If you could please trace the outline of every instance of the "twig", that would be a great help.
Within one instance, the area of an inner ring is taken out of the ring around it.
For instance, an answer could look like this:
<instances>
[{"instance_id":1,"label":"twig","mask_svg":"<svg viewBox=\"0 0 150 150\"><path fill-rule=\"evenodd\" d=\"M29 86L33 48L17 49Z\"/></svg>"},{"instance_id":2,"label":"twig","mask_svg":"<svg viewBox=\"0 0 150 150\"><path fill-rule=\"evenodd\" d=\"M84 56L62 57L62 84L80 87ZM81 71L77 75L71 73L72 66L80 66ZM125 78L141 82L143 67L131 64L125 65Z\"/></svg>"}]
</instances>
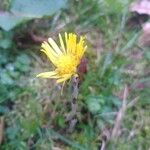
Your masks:
<instances>
[{"instance_id":1,"label":"twig","mask_svg":"<svg viewBox=\"0 0 150 150\"><path fill-rule=\"evenodd\" d=\"M33 31L29 31L31 32L28 32L30 37L31 37L32 40L36 43L42 43L43 41L47 41L47 38L45 37L39 36L34 34Z\"/></svg>"},{"instance_id":2,"label":"twig","mask_svg":"<svg viewBox=\"0 0 150 150\"><path fill-rule=\"evenodd\" d=\"M134 98L132 101L127 104L128 89L127 85L125 85L123 99L122 106L117 114L115 123L113 129L111 133L111 136L109 136L109 132L107 131L108 132L107 135L105 130L104 129L103 134L106 136L103 136L108 138L104 139L106 138L102 138L102 143L100 149L101 150L106 150L106 145L109 140L114 138L118 138L120 128L122 120L123 120L124 114L126 109L130 108L138 101L139 97ZM116 113L115 111L114 113ZM131 134L130 136L132 136Z\"/></svg>"},{"instance_id":3,"label":"twig","mask_svg":"<svg viewBox=\"0 0 150 150\"><path fill-rule=\"evenodd\" d=\"M3 139L4 127L4 117L1 117L0 120L0 145L2 143Z\"/></svg>"},{"instance_id":4,"label":"twig","mask_svg":"<svg viewBox=\"0 0 150 150\"><path fill-rule=\"evenodd\" d=\"M77 122L77 119L74 119L70 121L69 127L67 131L70 133L72 133L74 129Z\"/></svg>"},{"instance_id":5,"label":"twig","mask_svg":"<svg viewBox=\"0 0 150 150\"><path fill-rule=\"evenodd\" d=\"M101 139L102 143L99 150L106 150L106 146L108 141L109 141L110 137L110 133L109 129L105 128L104 128L102 132L101 137L102 141Z\"/></svg>"},{"instance_id":6,"label":"twig","mask_svg":"<svg viewBox=\"0 0 150 150\"><path fill-rule=\"evenodd\" d=\"M57 147L52 147L52 150L63 150L61 148Z\"/></svg>"},{"instance_id":7,"label":"twig","mask_svg":"<svg viewBox=\"0 0 150 150\"><path fill-rule=\"evenodd\" d=\"M102 141L102 145L100 149L101 150L105 150L106 143L103 139Z\"/></svg>"},{"instance_id":8,"label":"twig","mask_svg":"<svg viewBox=\"0 0 150 150\"><path fill-rule=\"evenodd\" d=\"M111 138L114 139L112 138L117 138L119 134L118 133L119 129L120 130L121 123L123 119L126 108L127 99L128 93L128 88L126 84L125 86L123 98L122 106L119 111L117 115L115 123L112 131Z\"/></svg>"}]
</instances>

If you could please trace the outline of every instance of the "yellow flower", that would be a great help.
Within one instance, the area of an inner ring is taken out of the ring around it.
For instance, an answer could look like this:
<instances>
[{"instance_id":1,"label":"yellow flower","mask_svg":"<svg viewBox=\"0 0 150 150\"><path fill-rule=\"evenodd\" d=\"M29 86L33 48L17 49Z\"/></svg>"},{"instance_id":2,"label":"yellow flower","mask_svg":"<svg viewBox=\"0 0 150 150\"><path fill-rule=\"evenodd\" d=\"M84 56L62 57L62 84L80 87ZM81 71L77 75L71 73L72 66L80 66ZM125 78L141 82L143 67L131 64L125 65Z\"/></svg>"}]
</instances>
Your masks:
<instances>
[{"instance_id":1,"label":"yellow flower","mask_svg":"<svg viewBox=\"0 0 150 150\"><path fill-rule=\"evenodd\" d=\"M84 39L82 36L78 39L76 34L70 33L69 34L65 33L65 40L63 41L61 34L59 34L60 48L58 46L55 41L51 38L48 39L48 42L43 42L41 47L42 47L41 51L44 52L56 68L54 71L46 72L38 74L37 77L46 78L53 78L57 79L57 83L60 83L65 81L72 77L73 75L77 75L77 68L80 63L80 61L85 51L87 46L84 45Z\"/></svg>"}]
</instances>

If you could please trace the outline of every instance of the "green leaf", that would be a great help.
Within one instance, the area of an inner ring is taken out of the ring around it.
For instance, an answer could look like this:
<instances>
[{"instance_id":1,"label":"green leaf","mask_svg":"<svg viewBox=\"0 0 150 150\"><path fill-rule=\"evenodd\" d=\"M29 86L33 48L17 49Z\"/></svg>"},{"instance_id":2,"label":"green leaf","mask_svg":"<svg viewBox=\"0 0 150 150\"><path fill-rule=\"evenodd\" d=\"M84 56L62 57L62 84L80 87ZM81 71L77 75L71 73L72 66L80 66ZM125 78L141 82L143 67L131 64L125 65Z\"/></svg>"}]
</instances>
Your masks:
<instances>
[{"instance_id":1,"label":"green leaf","mask_svg":"<svg viewBox=\"0 0 150 150\"><path fill-rule=\"evenodd\" d=\"M118 97L114 96L109 96L108 99L110 101L114 104L113 105L119 108L120 108L122 103L120 99Z\"/></svg>"},{"instance_id":2,"label":"green leaf","mask_svg":"<svg viewBox=\"0 0 150 150\"><path fill-rule=\"evenodd\" d=\"M120 0L115 0L115 3L114 0L104 0L105 8L108 12L108 13L112 14L112 13L116 14L114 13L121 13L124 7L126 7L128 3L128 0L124 1Z\"/></svg>"},{"instance_id":3,"label":"green leaf","mask_svg":"<svg viewBox=\"0 0 150 150\"><path fill-rule=\"evenodd\" d=\"M12 29L17 25L24 21L25 19L26 18L16 15L6 12L1 12L0 15L0 27L6 31L8 31Z\"/></svg>"},{"instance_id":4,"label":"green leaf","mask_svg":"<svg viewBox=\"0 0 150 150\"><path fill-rule=\"evenodd\" d=\"M9 109L7 107L0 105L0 113L2 114L10 112L9 111Z\"/></svg>"},{"instance_id":5,"label":"green leaf","mask_svg":"<svg viewBox=\"0 0 150 150\"><path fill-rule=\"evenodd\" d=\"M150 52L148 48L145 48L144 55L145 58L149 61L150 61Z\"/></svg>"},{"instance_id":6,"label":"green leaf","mask_svg":"<svg viewBox=\"0 0 150 150\"><path fill-rule=\"evenodd\" d=\"M29 20L36 18L40 18L44 16L50 16L57 12L58 11L66 5L66 0L30 0L12 0L10 10L10 12L1 12L0 15L0 27L6 31L8 31L12 29L21 23L22 23Z\"/></svg>"},{"instance_id":7,"label":"green leaf","mask_svg":"<svg viewBox=\"0 0 150 150\"><path fill-rule=\"evenodd\" d=\"M102 119L110 123L113 123L113 120L115 115L112 113L111 115L111 112L113 112L112 108L107 106L104 106L102 110L102 112L100 116L100 118L104 118ZM109 113L110 113L110 114L109 115Z\"/></svg>"},{"instance_id":8,"label":"green leaf","mask_svg":"<svg viewBox=\"0 0 150 150\"><path fill-rule=\"evenodd\" d=\"M20 14L24 16L36 18L40 18L44 16L50 16L57 12L59 10L63 7L65 6L66 2L66 0L12 0L11 7L10 11L16 14Z\"/></svg>"},{"instance_id":9,"label":"green leaf","mask_svg":"<svg viewBox=\"0 0 150 150\"><path fill-rule=\"evenodd\" d=\"M7 49L11 47L13 42L12 37L13 39L13 32L8 32L0 31L0 47L4 49ZM2 58L4 55L3 53ZM0 19L1 19L1 18L0 17ZM0 57L1 57L1 56L0 55ZM0 60L1 60L1 59L0 58Z\"/></svg>"},{"instance_id":10,"label":"green leaf","mask_svg":"<svg viewBox=\"0 0 150 150\"><path fill-rule=\"evenodd\" d=\"M18 69L20 71L27 72L30 68L30 64L31 62L29 57L25 54L20 54L22 55L18 56L14 64L16 69Z\"/></svg>"},{"instance_id":11,"label":"green leaf","mask_svg":"<svg viewBox=\"0 0 150 150\"><path fill-rule=\"evenodd\" d=\"M7 60L8 57L7 56L6 54L1 52L2 54L0 54L0 65L6 64L8 60ZM3 54L3 55L2 55Z\"/></svg>"},{"instance_id":12,"label":"green leaf","mask_svg":"<svg viewBox=\"0 0 150 150\"><path fill-rule=\"evenodd\" d=\"M12 140L13 139L15 139L19 131L19 127L16 125L14 126L8 127L6 130L6 134L8 138Z\"/></svg>"},{"instance_id":13,"label":"green leaf","mask_svg":"<svg viewBox=\"0 0 150 150\"><path fill-rule=\"evenodd\" d=\"M57 125L62 128L66 127L65 126L65 121L63 116L59 115L58 116L57 115L55 119L57 124Z\"/></svg>"},{"instance_id":14,"label":"green leaf","mask_svg":"<svg viewBox=\"0 0 150 150\"><path fill-rule=\"evenodd\" d=\"M1 83L5 85L12 85L14 82L12 78L10 77L9 73L5 70L1 70L0 79Z\"/></svg>"},{"instance_id":15,"label":"green leaf","mask_svg":"<svg viewBox=\"0 0 150 150\"><path fill-rule=\"evenodd\" d=\"M8 97L8 91L6 86L0 83L0 103L4 102L6 98L7 100Z\"/></svg>"},{"instance_id":16,"label":"green leaf","mask_svg":"<svg viewBox=\"0 0 150 150\"><path fill-rule=\"evenodd\" d=\"M16 61L24 65L29 65L31 62L30 57L29 59L28 55L24 54L20 54L22 55L18 56Z\"/></svg>"},{"instance_id":17,"label":"green leaf","mask_svg":"<svg viewBox=\"0 0 150 150\"><path fill-rule=\"evenodd\" d=\"M10 48L10 47L12 43L9 39L4 39L0 40L0 47L4 48L2 49L6 49Z\"/></svg>"},{"instance_id":18,"label":"green leaf","mask_svg":"<svg viewBox=\"0 0 150 150\"><path fill-rule=\"evenodd\" d=\"M102 107L104 103L104 100L102 96L89 96L87 100L87 106L90 112L94 114L99 113L100 112Z\"/></svg>"}]
</instances>

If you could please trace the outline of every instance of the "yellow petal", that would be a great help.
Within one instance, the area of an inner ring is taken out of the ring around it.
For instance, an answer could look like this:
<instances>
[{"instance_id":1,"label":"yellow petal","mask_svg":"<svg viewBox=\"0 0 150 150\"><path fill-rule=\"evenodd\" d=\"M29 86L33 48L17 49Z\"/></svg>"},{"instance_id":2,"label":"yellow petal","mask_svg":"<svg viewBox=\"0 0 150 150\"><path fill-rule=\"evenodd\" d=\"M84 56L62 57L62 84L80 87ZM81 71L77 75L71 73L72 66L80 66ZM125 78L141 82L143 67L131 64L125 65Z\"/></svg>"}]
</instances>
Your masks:
<instances>
[{"instance_id":1,"label":"yellow petal","mask_svg":"<svg viewBox=\"0 0 150 150\"><path fill-rule=\"evenodd\" d=\"M52 47L58 55L62 55L62 52L55 42L52 38L49 38L48 41L51 45Z\"/></svg>"},{"instance_id":2,"label":"yellow petal","mask_svg":"<svg viewBox=\"0 0 150 150\"><path fill-rule=\"evenodd\" d=\"M66 48L67 53L68 51L68 36L66 32L65 33L65 38Z\"/></svg>"},{"instance_id":3,"label":"yellow petal","mask_svg":"<svg viewBox=\"0 0 150 150\"><path fill-rule=\"evenodd\" d=\"M53 71L49 72L44 72L37 75L36 77L47 78L55 78L55 77L57 74L57 72Z\"/></svg>"},{"instance_id":4,"label":"yellow petal","mask_svg":"<svg viewBox=\"0 0 150 150\"><path fill-rule=\"evenodd\" d=\"M74 33L72 37L73 38L72 41L72 52L75 53L76 53L76 49L77 37Z\"/></svg>"},{"instance_id":5,"label":"yellow petal","mask_svg":"<svg viewBox=\"0 0 150 150\"><path fill-rule=\"evenodd\" d=\"M57 53L53 50L47 42L43 42L41 46L43 49L40 50L45 53L52 63L56 66L57 64L58 57L59 57Z\"/></svg>"},{"instance_id":6,"label":"yellow petal","mask_svg":"<svg viewBox=\"0 0 150 150\"><path fill-rule=\"evenodd\" d=\"M43 49L40 50L45 53L51 62L56 66L57 66L57 58L52 55L51 52L47 51Z\"/></svg>"},{"instance_id":7,"label":"yellow petal","mask_svg":"<svg viewBox=\"0 0 150 150\"><path fill-rule=\"evenodd\" d=\"M69 49L71 53L75 54L76 46L76 35L71 33L69 35L69 39L68 40L69 45L68 48L69 46L68 50Z\"/></svg>"},{"instance_id":8,"label":"yellow petal","mask_svg":"<svg viewBox=\"0 0 150 150\"><path fill-rule=\"evenodd\" d=\"M47 51L52 53L55 57L58 57L58 55L47 42L43 42L41 46L41 47Z\"/></svg>"},{"instance_id":9,"label":"yellow petal","mask_svg":"<svg viewBox=\"0 0 150 150\"><path fill-rule=\"evenodd\" d=\"M60 83L65 81L69 79L70 78L72 74L68 74L63 77L57 80L56 83Z\"/></svg>"},{"instance_id":10,"label":"yellow petal","mask_svg":"<svg viewBox=\"0 0 150 150\"><path fill-rule=\"evenodd\" d=\"M60 44L64 53L66 53L66 52L63 40L61 34L59 34L59 36Z\"/></svg>"},{"instance_id":11,"label":"yellow petal","mask_svg":"<svg viewBox=\"0 0 150 150\"><path fill-rule=\"evenodd\" d=\"M76 50L77 49L76 51L76 56L77 54L80 60L83 55L86 48L86 45L84 49L84 39L85 38L81 37L79 43L78 42L77 46Z\"/></svg>"},{"instance_id":12,"label":"yellow petal","mask_svg":"<svg viewBox=\"0 0 150 150\"><path fill-rule=\"evenodd\" d=\"M72 51L72 33L69 33L67 43L67 49L70 54Z\"/></svg>"}]
</instances>

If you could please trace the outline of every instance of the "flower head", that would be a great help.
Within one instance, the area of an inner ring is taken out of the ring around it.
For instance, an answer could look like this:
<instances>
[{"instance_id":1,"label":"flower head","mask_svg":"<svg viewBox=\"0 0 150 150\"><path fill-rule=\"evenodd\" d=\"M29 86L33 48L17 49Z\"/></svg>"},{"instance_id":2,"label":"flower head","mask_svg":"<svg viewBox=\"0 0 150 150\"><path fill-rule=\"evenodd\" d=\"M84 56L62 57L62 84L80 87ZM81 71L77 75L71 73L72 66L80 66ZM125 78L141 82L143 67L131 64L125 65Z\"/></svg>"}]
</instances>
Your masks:
<instances>
[{"instance_id":1,"label":"flower head","mask_svg":"<svg viewBox=\"0 0 150 150\"><path fill-rule=\"evenodd\" d=\"M69 34L65 33L65 39L64 41L61 35L62 34L59 34L60 48L58 46L55 41L51 38L48 39L48 42L43 42L41 47L42 47L41 51L45 53L49 59L53 64L56 68L54 71L46 72L38 74L37 77L46 78L53 78L57 79L57 83L60 83L65 81L72 77L73 75L77 75L77 68L80 63L82 57L85 51L87 46L84 45L84 39L82 36L78 39L76 34L70 33Z\"/></svg>"}]
</instances>

